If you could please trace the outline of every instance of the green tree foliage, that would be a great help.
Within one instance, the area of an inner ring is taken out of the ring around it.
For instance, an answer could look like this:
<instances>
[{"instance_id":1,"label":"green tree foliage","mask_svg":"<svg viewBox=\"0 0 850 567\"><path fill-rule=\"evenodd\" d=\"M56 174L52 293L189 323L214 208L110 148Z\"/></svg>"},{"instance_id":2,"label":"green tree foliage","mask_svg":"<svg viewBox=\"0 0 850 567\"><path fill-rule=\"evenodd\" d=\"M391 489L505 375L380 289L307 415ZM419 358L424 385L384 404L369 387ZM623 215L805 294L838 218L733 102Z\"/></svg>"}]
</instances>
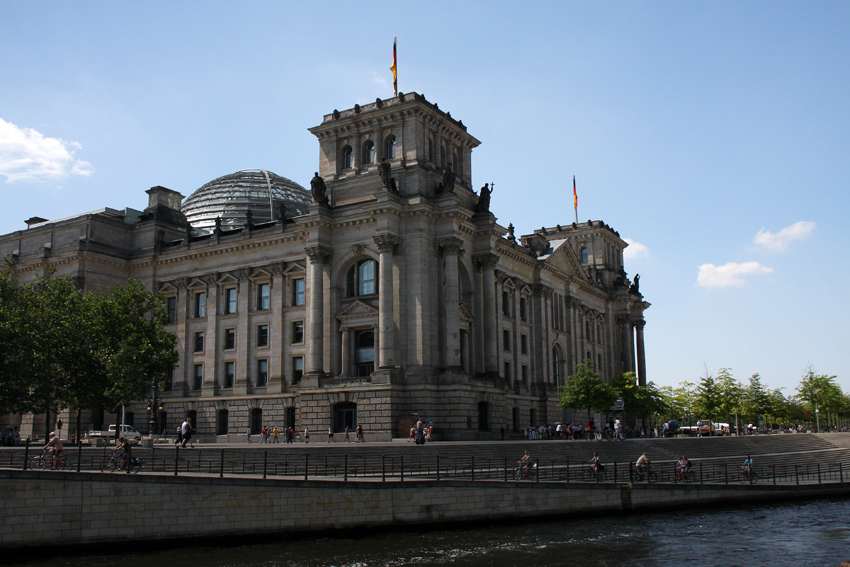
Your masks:
<instances>
[{"instance_id":1,"label":"green tree foliage","mask_svg":"<svg viewBox=\"0 0 850 567\"><path fill-rule=\"evenodd\" d=\"M623 398L625 411L629 414L642 418L656 417L657 418L667 414L671 404L665 393L651 382L645 386L639 386L634 372L618 373L612 380L611 384L619 397Z\"/></svg>"},{"instance_id":2,"label":"green tree foliage","mask_svg":"<svg viewBox=\"0 0 850 567\"><path fill-rule=\"evenodd\" d=\"M824 423L828 423L832 416L847 409L846 398L841 389L836 383L836 376L816 375L810 367L797 388L797 399L807 414L809 420L816 421L815 413L818 409L822 415L827 414Z\"/></svg>"},{"instance_id":3,"label":"green tree foliage","mask_svg":"<svg viewBox=\"0 0 850 567\"><path fill-rule=\"evenodd\" d=\"M97 295L80 292L70 278L45 277L26 284L18 284L7 266L0 274L0 365L4 384L0 391L0 413L54 412L59 408L99 408L114 409L122 403L144 398L153 380L162 386L178 359L175 336L163 329L168 320L163 298L145 290L140 282L131 281L124 287L116 286L110 295Z\"/></svg>"},{"instance_id":4,"label":"green tree foliage","mask_svg":"<svg viewBox=\"0 0 850 567\"><path fill-rule=\"evenodd\" d=\"M616 389L609 383L603 381L598 373L594 372L592 362L588 359L578 365L575 374L566 377L565 385L559 387L560 406L564 408L586 408L590 417L590 410L605 411L615 402L618 395Z\"/></svg>"},{"instance_id":5,"label":"green tree foliage","mask_svg":"<svg viewBox=\"0 0 850 567\"><path fill-rule=\"evenodd\" d=\"M722 396L721 387L717 382L714 377L706 372L696 389L696 393L694 401L694 410L698 415L694 416L698 419L710 419L714 420L719 413L722 402L721 398Z\"/></svg>"},{"instance_id":6,"label":"green tree foliage","mask_svg":"<svg viewBox=\"0 0 850 567\"><path fill-rule=\"evenodd\" d=\"M749 384L743 390L743 395L742 404L740 408L740 416L745 420L751 423L757 423L762 417L766 421L778 422L775 420L769 420L767 416L774 417L775 409L782 409L782 405L775 407L777 398L773 398L768 390L762 385L760 376L757 372L749 378ZM779 390L779 395L784 405L784 397Z\"/></svg>"},{"instance_id":7,"label":"green tree foliage","mask_svg":"<svg viewBox=\"0 0 850 567\"><path fill-rule=\"evenodd\" d=\"M716 418L717 421L734 424L734 420L735 412L740 410L743 405L744 391L742 387L733 376L731 369L725 368L721 368L715 380L719 397Z\"/></svg>"}]
</instances>

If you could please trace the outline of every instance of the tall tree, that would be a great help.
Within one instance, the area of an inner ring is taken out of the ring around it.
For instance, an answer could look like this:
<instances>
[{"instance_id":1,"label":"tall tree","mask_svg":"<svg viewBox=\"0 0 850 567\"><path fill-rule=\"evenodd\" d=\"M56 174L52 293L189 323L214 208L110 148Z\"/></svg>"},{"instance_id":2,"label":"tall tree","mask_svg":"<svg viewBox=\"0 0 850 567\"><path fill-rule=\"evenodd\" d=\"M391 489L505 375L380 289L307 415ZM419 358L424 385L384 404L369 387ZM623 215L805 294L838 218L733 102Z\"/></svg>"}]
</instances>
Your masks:
<instances>
[{"instance_id":1,"label":"tall tree","mask_svg":"<svg viewBox=\"0 0 850 567\"><path fill-rule=\"evenodd\" d=\"M566 377L565 384L558 389L560 398L559 405L564 408L585 408L588 412L588 419L590 419L591 410L604 411L608 409L617 398L617 392L611 384L603 381L598 373L594 372L592 361L588 359L578 365L575 374Z\"/></svg>"},{"instance_id":2,"label":"tall tree","mask_svg":"<svg viewBox=\"0 0 850 567\"><path fill-rule=\"evenodd\" d=\"M699 412L699 419L715 419L721 404L721 393L720 388L712 375L711 376L706 370L706 374L701 380L696 390L696 394L694 402L694 407L695 411Z\"/></svg>"}]
</instances>

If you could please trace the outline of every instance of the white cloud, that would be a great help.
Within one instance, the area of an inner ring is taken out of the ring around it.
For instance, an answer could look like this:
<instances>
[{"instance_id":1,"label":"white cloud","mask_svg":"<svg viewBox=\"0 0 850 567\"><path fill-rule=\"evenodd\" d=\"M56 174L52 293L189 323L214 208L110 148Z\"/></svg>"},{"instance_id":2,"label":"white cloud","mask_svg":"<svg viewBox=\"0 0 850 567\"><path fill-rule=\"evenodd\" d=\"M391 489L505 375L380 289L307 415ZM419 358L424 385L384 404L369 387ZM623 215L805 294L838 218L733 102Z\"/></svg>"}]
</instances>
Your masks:
<instances>
[{"instance_id":1,"label":"white cloud","mask_svg":"<svg viewBox=\"0 0 850 567\"><path fill-rule=\"evenodd\" d=\"M716 266L713 264L705 264L699 267L699 273L697 283L698 286L707 288L720 287L740 287L744 285L745 281L744 276L761 275L771 273L773 269L762 265L754 261L739 264L732 262L726 264L722 266Z\"/></svg>"},{"instance_id":2,"label":"white cloud","mask_svg":"<svg viewBox=\"0 0 850 567\"><path fill-rule=\"evenodd\" d=\"M22 128L0 118L0 174L6 177L7 182L19 181L36 182L61 182L71 175L90 176L93 172L93 168L88 162L74 158L74 152L82 147L77 142L67 142L58 138L48 138L32 128Z\"/></svg>"},{"instance_id":3,"label":"white cloud","mask_svg":"<svg viewBox=\"0 0 850 567\"><path fill-rule=\"evenodd\" d=\"M800 221L788 227L782 229L775 234L762 228L755 237L754 242L759 245L769 249L781 251L786 249L790 242L803 239L808 237L816 227L816 223L808 221Z\"/></svg>"},{"instance_id":4,"label":"white cloud","mask_svg":"<svg viewBox=\"0 0 850 567\"><path fill-rule=\"evenodd\" d=\"M629 244L625 249L623 253L625 260L634 260L640 258L649 257L650 252L648 247L629 238L623 240Z\"/></svg>"}]
</instances>

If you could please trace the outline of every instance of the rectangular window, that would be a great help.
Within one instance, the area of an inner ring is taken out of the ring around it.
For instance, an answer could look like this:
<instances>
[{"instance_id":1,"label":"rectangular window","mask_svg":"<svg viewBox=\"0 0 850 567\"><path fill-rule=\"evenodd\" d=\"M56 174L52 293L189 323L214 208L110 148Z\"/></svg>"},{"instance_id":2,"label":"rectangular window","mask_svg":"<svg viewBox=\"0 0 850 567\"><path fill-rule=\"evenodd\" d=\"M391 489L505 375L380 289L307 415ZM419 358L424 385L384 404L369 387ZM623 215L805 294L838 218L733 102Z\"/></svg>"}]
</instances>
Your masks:
<instances>
[{"instance_id":1,"label":"rectangular window","mask_svg":"<svg viewBox=\"0 0 850 567\"><path fill-rule=\"evenodd\" d=\"M304 321L296 321L292 323L292 344L304 343Z\"/></svg>"},{"instance_id":2,"label":"rectangular window","mask_svg":"<svg viewBox=\"0 0 850 567\"><path fill-rule=\"evenodd\" d=\"M269 342L269 329L268 325L258 325L257 330L257 347L264 347L268 346Z\"/></svg>"},{"instance_id":3,"label":"rectangular window","mask_svg":"<svg viewBox=\"0 0 850 567\"><path fill-rule=\"evenodd\" d=\"M229 361L225 362L224 369L224 377L223 388L228 389L232 389L234 384L235 370L235 362Z\"/></svg>"},{"instance_id":4,"label":"rectangular window","mask_svg":"<svg viewBox=\"0 0 850 567\"><path fill-rule=\"evenodd\" d=\"M524 385L527 387L529 386L529 375L528 366L524 365L521 368L522 380Z\"/></svg>"},{"instance_id":5,"label":"rectangular window","mask_svg":"<svg viewBox=\"0 0 850 567\"><path fill-rule=\"evenodd\" d=\"M268 310L270 307L270 283L262 283L257 286L257 310Z\"/></svg>"},{"instance_id":6,"label":"rectangular window","mask_svg":"<svg viewBox=\"0 0 850 567\"><path fill-rule=\"evenodd\" d=\"M268 360L262 359L257 361L257 378L256 383L257 387L263 387L267 385L268 377Z\"/></svg>"},{"instance_id":7,"label":"rectangular window","mask_svg":"<svg viewBox=\"0 0 850 567\"><path fill-rule=\"evenodd\" d=\"M194 352L204 352L204 331L194 332Z\"/></svg>"},{"instance_id":8,"label":"rectangular window","mask_svg":"<svg viewBox=\"0 0 850 567\"><path fill-rule=\"evenodd\" d=\"M229 328L224 330L224 350L230 350L235 349L235 344L236 328Z\"/></svg>"},{"instance_id":9,"label":"rectangular window","mask_svg":"<svg viewBox=\"0 0 850 567\"><path fill-rule=\"evenodd\" d=\"M512 382L512 378L511 363L506 361L503 363L504 373L504 377L506 381L506 382L510 383Z\"/></svg>"},{"instance_id":10,"label":"rectangular window","mask_svg":"<svg viewBox=\"0 0 850 567\"><path fill-rule=\"evenodd\" d=\"M504 290L502 296L502 301L503 315L507 317L511 317L510 293Z\"/></svg>"},{"instance_id":11,"label":"rectangular window","mask_svg":"<svg viewBox=\"0 0 850 567\"><path fill-rule=\"evenodd\" d=\"M301 306L305 304L305 280L302 278L293 280L293 299L292 304L295 306Z\"/></svg>"},{"instance_id":12,"label":"rectangular window","mask_svg":"<svg viewBox=\"0 0 850 567\"><path fill-rule=\"evenodd\" d=\"M168 392L172 391L172 389L174 381L174 369L172 368L168 373L168 379L166 383L163 387L163 392Z\"/></svg>"},{"instance_id":13,"label":"rectangular window","mask_svg":"<svg viewBox=\"0 0 850 567\"><path fill-rule=\"evenodd\" d=\"M511 351L511 336L510 331L506 330L503 330L503 350L506 351Z\"/></svg>"},{"instance_id":14,"label":"rectangular window","mask_svg":"<svg viewBox=\"0 0 850 567\"><path fill-rule=\"evenodd\" d=\"M206 316L206 292L197 292L194 297L195 317L198 318L202 318Z\"/></svg>"},{"instance_id":15,"label":"rectangular window","mask_svg":"<svg viewBox=\"0 0 850 567\"><path fill-rule=\"evenodd\" d=\"M523 334L521 336L521 353L524 354L528 354L528 339L527 335Z\"/></svg>"},{"instance_id":16,"label":"rectangular window","mask_svg":"<svg viewBox=\"0 0 850 567\"><path fill-rule=\"evenodd\" d=\"M362 377L370 376L374 370L375 352L375 333L371 330L363 330L361 331L355 331L354 335L355 357L355 376Z\"/></svg>"},{"instance_id":17,"label":"rectangular window","mask_svg":"<svg viewBox=\"0 0 850 567\"><path fill-rule=\"evenodd\" d=\"M520 297L520 317L522 321L528 321L527 304L527 299L524 297Z\"/></svg>"},{"instance_id":18,"label":"rectangular window","mask_svg":"<svg viewBox=\"0 0 850 567\"><path fill-rule=\"evenodd\" d=\"M201 390L203 381L203 364L195 364L193 367L193 382L192 384L193 390Z\"/></svg>"},{"instance_id":19,"label":"rectangular window","mask_svg":"<svg viewBox=\"0 0 850 567\"><path fill-rule=\"evenodd\" d=\"M303 375L303 357L292 357L292 384L298 384Z\"/></svg>"},{"instance_id":20,"label":"rectangular window","mask_svg":"<svg viewBox=\"0 0 850 567\"><path fill-rule=\"evenodd\" d=\"M177 316L177 297L171 296L166 298L166 306L167 314L169 318L172 323L176 322Z\"/></svg>"},{"instance_id":21,"label":"rectangular window","mask_svg":"<svg viewBox=\"0 0 850 567\"><path fill-rule=\"evenodd\" d=\"M237 312L237 288L227 288L224 293L225 297L224 308L224 314L232 314Z\"/></svg>"}]
</instances>

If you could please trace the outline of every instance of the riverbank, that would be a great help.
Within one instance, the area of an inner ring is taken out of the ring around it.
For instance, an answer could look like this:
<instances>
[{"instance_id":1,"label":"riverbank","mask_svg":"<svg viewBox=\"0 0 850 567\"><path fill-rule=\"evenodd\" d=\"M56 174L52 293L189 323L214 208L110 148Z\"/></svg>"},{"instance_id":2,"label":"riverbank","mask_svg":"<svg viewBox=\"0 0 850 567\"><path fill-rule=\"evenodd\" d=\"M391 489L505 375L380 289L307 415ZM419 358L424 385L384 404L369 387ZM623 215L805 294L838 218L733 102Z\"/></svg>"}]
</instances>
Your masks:
<instances>
[{"instance_id":1,"label":"riverbank","mask_svg":"<svg viewBox=\"0 0 850 567\"><path fill-rule=\"evenodd\" d=\"M0 547L5 553L49 546L109 545L160 542L188 542L201 539L235 540L266 535L361 532L365 530L524 518L562 517L577 514L623 514L664 509L749 502L773 502L803 498L850 497L850 484L841 478L821 479L805 484L788 483L746 485L722 483L684 484L661 482L654 484L621 482L597 483L545 480L534 482L475 477L465 480L450 478L415 480L394 476L384 482L378 478L343 481L338 476L303 480L295 478L264 478L259 474L225 478L217 474L174 474L148 472L138 475L41 471L0 470L0 482L4 488L3 512L0 516ZM739 451L726 442L716 444L714 452ZM619 450L633 452L644 447L622 443ZM706 442L701 449L708 453L712 445ZM672 441L667 450L678 448Z\"/></svg>"}]
</instances>

